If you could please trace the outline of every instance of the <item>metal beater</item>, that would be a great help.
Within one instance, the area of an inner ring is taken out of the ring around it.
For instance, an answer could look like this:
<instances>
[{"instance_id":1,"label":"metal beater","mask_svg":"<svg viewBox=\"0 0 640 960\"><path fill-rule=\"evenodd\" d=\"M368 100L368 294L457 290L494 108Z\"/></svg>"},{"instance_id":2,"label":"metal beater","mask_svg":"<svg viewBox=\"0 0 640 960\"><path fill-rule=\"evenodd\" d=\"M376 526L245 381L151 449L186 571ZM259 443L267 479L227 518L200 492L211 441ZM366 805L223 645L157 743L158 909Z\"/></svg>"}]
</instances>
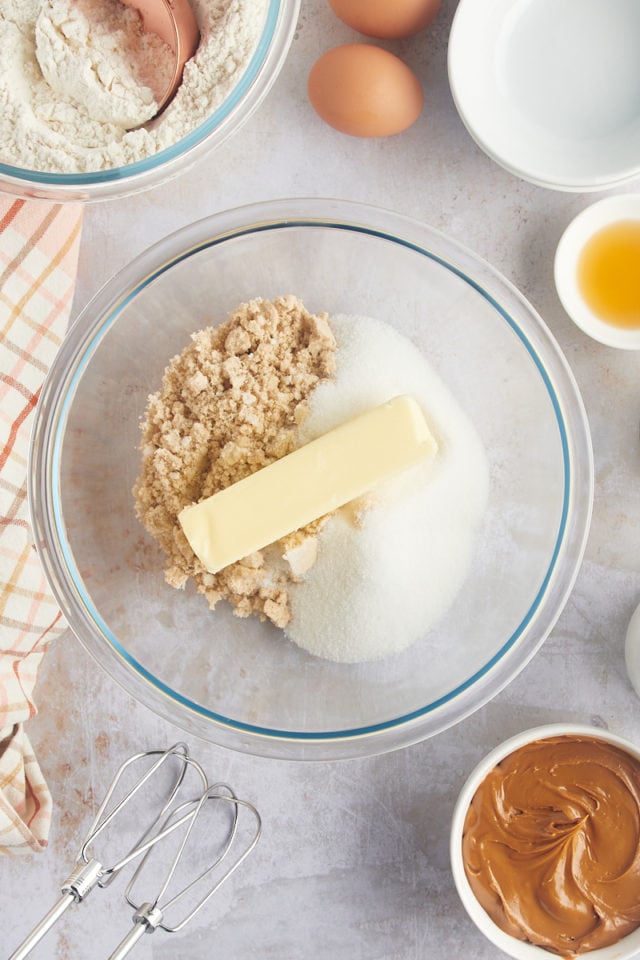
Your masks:
<instances>
[{"instance_id":1,"label":"metal beater","mask_svg":"<svg viewBox=\"0 0 640 960\"><path fill-rule=\"evenodd\" d=\"M112 882L121 870L137 858L143 857L125 892L126 900L135 908L134 927L112 956L112 960L125 957L143 932L152 932L159 926L171 933L180 929L200 910L219 887L252 850L259 838L261 830L260 816L252 805L237 798L229 786L221 783L210 786L201 765L190 756L187 745L181 742L163 750L150 750L134 755L121 765L111 783L81 846L73 872L62 886L62 896L8 960L23 960L53 926L71 904L82 902L94 887L105 887ZM91 853L93 843L153 777L157 780L160 769L173 761L177 766L177 772L144 825L135 843L112 866L106 866ZM182 890L161 904L205 803L210 801L230 805L232 810L231 822L226 839L213 862ZM162 922L165 911L172 907L215 871L228 855L237 835L238 817L241 808L254 814L255 826L250 839L230 867L222 870L214 885L177 925L171 926ZM131 891L151 853L163 841L182 827L184 832L160 891L153 901L136 906L131 897ZM116 789L126 771L135 765L142 765L146 768L118 803L108 812L108 807ZM201 790L195 800L174 804L183 786L188 769L193 769L201 781ZM148 758L156 758L151 765L147 765Z\"/></svg>"},{"instance_id":2,"label":"metal beater","mask_svg":"<svg viewBox=\"0 0 640 960\"><path fill-rule=\"evenodd\" d=\"M108 960L123 960L144 933L153 933L158 927L166 932L173 933L182 929L204 906L251 852L259 840L261 832L261 819L255 807L247 801L239 799L227 784L217 783L207 788L198 799L180 805L169 816L164 826L170 829L170 824L176 817L179 823L190 816L190 821L177 851L169 864L166 874L158 892L153 900L139 903L133 898L133 889L138 884L153 850L149 848L135 871L125 891L126 900L134 910L132 929L110 956ZM193 845L201 845L201 841L193 838L193 831L206 803L227 805L231 810L231 818L226 837L220 842L216 857L202 872L171 896L167 898L167 892L190 839ZM206 891L179 921L169 924L165 915L206 881L207 885ZM237 840L239 817L242 811L251 816L253 825L248 836L244 838L230 866L222 866Z\"/></svg>"}]
</instances>

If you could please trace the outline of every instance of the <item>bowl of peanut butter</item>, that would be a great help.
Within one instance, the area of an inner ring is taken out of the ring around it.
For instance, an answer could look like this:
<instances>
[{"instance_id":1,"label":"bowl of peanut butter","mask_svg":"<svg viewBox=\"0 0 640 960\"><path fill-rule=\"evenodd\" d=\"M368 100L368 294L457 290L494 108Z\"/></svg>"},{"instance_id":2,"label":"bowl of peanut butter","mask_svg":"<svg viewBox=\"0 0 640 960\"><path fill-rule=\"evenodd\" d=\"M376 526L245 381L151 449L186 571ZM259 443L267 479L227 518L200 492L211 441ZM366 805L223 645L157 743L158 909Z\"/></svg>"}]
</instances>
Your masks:
<instances>
[{"instance_id":1,"label":"bowl of peanut butter","mask_svg":"<svg viewBox=\"0 0 640 960\"><path fill-rule=\"evenodd\" d=\"M550 954L567 958L585 955L591 960L626 960L640 952L640 748L623 738L602 729L585 725L553 724L527 730L500 744L479 763L467 780L457 800L451 827L451 861L455 884L466 911L486 938L516 960L542 960Z\"/></svg>"}]
</instances>

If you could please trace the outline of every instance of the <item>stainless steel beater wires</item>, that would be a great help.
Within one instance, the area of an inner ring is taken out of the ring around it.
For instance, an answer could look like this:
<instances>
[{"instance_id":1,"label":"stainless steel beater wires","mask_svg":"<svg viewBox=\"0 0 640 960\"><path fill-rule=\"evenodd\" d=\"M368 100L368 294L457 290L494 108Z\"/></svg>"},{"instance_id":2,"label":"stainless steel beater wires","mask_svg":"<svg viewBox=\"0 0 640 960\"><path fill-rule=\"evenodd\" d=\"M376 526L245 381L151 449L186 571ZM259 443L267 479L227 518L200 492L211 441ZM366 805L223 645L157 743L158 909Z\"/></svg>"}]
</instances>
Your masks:
<instances>
[{"instance_id":1,"label":"stainless steel beater wires","mask_svg":"<svg viewBox=\"0 0 640 960\"><path fill-rule=\"evenodd\" d=\"M194 769L206 789L207 778L200 765L191 757L186 743L178 742L164 750L154 749L139 753L127 759L118 769L110 785L80 848L73 871L61 888L61 897L18 948L10 955L9 960L23 960L52 927L72 903L80 903L95 886L105 888L123 868L137 857L147 854L158 842L195 816L193 805L181 804L181 816L167 816L182 786L188 769ZM135 841L123 855L109 866L92 855L92 845L154 777L157 782L161 769L173 759L177 764L177 774L171 778L168 791L162 794L159 809L150 811ZM125 773L136 765L145 767L138 779L109 811L110 802ZM146 762L149 758L156 758L150 767Z\"/></svg>"},{"instance_id":2,"label":"stainless steel beater wires","mask_svg":"<svg viewBox=\"0 0 640 960\"><path fill-rule=\"evenodd\" d=\"M187 825L176 852L170 861L164 878L153 900L138 902L133 895L133 890L138 884L152 854L159 855L160 851L149 849L137 867L125 891L126 900L134 910L133 927L108 960L123 960L144 933L152 933L159 927L169 933L180 931L200 911L220 887L240 865L259 841L262 825L258 812L252 804L238 798L230 787L222 782L208 787L200 797L181 805L171 812L165 825L167 829L174 820ZM167 894L179 864L187 852L189 840L201 855L210 842L214 831L207 830L205 842L195 836L194 831L208 804L226 808L232 815L222 840L214 839L215 848L205 868L171 896ZM176 905L184 903L190 896L196 901L177 922L169 923L165 917ZM239 815L244 815L251 823L239 839ZM195 892L204 885L207 891ZM154 877L159 872L154 866Z\"/></svg>"}]
</instances>

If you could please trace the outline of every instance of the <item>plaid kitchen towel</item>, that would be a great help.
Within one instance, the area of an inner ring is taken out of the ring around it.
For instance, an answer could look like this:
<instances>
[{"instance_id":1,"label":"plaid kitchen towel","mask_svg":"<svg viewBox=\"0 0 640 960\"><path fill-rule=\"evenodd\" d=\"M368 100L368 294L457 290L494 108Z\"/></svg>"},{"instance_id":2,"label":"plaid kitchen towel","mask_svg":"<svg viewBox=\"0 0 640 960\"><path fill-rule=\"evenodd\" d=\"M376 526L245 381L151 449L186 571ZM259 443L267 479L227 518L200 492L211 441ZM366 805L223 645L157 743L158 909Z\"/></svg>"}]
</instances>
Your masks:
<instances>
[{"instance_id":1,"label":"plaid kitchen towel","mask_svg":"<svg viewBox=\"0 0 640 960\"><path fill-rule=\"evenodd\" d=\"M36 850L47 846L52 800L22 724L36 712L32 696L37 670L48 644L64 630L65 624L45 581L31 538L26 497L28 449L34 413L43 380L64 335L73 298L82 216L81 204L53 204L45 201L17 199L0 194L0 848L27 847Z\"/></svg>"}]
</instances>

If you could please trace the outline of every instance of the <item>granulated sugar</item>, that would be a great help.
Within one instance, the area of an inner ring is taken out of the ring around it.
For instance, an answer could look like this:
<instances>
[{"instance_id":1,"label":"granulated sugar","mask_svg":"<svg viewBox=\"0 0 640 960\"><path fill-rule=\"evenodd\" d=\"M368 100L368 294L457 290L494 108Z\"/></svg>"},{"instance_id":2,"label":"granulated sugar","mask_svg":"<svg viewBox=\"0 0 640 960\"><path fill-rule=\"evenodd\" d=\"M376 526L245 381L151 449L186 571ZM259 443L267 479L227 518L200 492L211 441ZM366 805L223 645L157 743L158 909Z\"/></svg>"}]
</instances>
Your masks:
<instances>
[{"instance_id":1,"label":"granulated sugar","mask_svg":"<svg viewBox=\"0 0 640 960\"><path fill-rule=\"evenodd\" d=\"M307 442L344 421L399 394L410 394L420 403L440 447L435 463L413 468L378 489L374 506L364 512L362 526L356 527L343 515L334 516L320 533L317 561L301 582L290 587L292 617L285 632L299 646L320 657L342 662L375 660L400 651L423 636L446 611L461 588L470 563L474 534L485 508L488 492L488 469L483 446L471 422L415 346L387 324L369 318L340 315L329 318L338 343L336 379L319 385L309 399L310 414L301 429L301 442Z\"/></svg>"},{"instance_id":2,"label":"granulated sugar","mask_svg":"<svg viewBox=\"0 0 640 960\"><path fill-rule=\"evenodd\" d=\"M159 116L137 129L127 130L132 118L146 119L143 101L148 96L126 78L124 61L116 68L111 60L108 69L121 78L114 89L116 102L109 107L109 86L114 79L103 74L104 84L78 87L67 59L76 53L79 74L96 53L107 71L103 55L106 38L98 33L85 11L113 7L117 0L0 0L0 161L27 169L59 173L81 173L118 167L141 160L171 146L205 121L222 103L238 83L258 43L266 16L267 0L191 0L202 38L196 55L185 66L182 84L172 102ZM72 44L84 34L76 22L66 50L59 46L64 37L57 27L53 35L43 20L41 25L47 36L41 35L43 61L49 64L53 86L46 81L36 52L36 25L43 12L55 11L55 22L61 24L60 10L65 4L74 10L72 20L84 15L88 25L84 33L86 50ZM87 49L100 41L103 51ZM154 87L154 79L150 77L147 85ZM131 103L122 102L122 92ZM111 13L106 21L115 21Z\"/></svg>"}]
</instances>

